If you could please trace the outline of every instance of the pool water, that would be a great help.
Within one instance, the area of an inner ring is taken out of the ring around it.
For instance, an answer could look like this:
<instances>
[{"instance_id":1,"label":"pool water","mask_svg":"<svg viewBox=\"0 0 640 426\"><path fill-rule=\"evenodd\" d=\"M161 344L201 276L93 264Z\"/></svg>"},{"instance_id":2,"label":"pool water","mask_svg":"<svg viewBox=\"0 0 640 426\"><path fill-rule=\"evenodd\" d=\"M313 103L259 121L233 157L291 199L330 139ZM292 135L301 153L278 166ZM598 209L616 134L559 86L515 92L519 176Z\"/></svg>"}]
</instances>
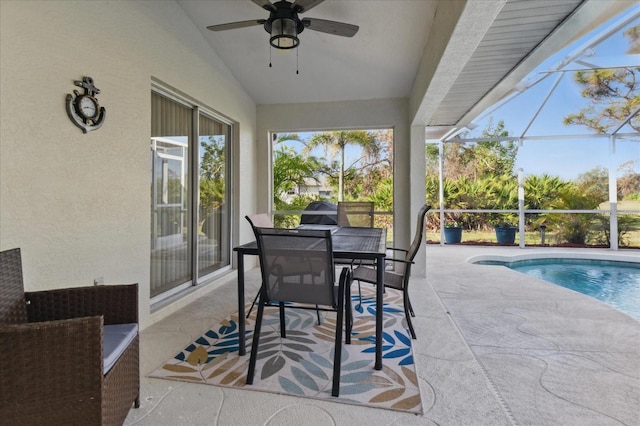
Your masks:
<instances>
[{"instance_id":1,"label":"pool water","mask_svg":"<svg viewBox=\"0 0 640 426\"><path fill-rule=\"evenodd\" d=\"M573 290L595 298L604 302L640 321L640 263L572 259L540 259L536 260L527 260L501 264L520 272Z\"/></svg>"}]
</instances>

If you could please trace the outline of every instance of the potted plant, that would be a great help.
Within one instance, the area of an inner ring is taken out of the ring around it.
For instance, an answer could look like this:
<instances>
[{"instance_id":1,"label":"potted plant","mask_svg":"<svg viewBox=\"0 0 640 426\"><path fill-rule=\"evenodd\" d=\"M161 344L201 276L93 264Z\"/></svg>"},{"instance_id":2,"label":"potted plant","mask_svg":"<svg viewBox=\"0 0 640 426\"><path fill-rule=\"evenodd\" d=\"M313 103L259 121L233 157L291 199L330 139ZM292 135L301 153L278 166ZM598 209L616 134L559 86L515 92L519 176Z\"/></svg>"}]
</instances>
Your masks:
<instances>
[{"instance_id":1,"label":"potted plant","mask_svg":"<svg viewBox=\"0 0 640 426\"><path fill-rule=\"evenodd\" d=\"M457 224L457 222L447 221L445 224L444 232L445 244L456 244L461 242L462 234L462 227Z\"/></svg>"},{"instance_id":2,"label":"potted plant","mask_svg":"<svg viewBox=\"0 0 640 426\"><path fill-rule=\"evenodd\" d=\"M498 244L513 245L515 242L515 235L519 227L507 222L501 222L495 225L496 238Z\"/></svg>"}]
</instances>

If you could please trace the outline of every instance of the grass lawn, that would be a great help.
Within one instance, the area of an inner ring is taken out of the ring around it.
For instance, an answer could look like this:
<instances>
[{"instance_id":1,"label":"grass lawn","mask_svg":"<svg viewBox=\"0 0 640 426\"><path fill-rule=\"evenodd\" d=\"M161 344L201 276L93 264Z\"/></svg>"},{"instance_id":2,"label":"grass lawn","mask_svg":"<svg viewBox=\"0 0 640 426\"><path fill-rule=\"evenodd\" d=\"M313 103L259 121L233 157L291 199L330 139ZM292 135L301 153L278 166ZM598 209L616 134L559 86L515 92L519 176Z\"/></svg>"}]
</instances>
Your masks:
<instances>
[{"instance_id":1,"label":"grass lawn","mask_svg":"<svg viewBox=\"0 0 640 426\"><path fill-rule=\"evenodd\" d=\"M463 230L462 239L462 243L491 243L496 244L497 242L494 230L488 231L475 231ZM620 247L640 248L640 229L624 235L624 244ZM525 232L525 245L541 245L541 236L539 231L532 231L530 232ZM426 232L426 241L431 242L440 242L440 232ZM547 232L545 236L545 244L550 246L559 245L556 241L554 233ZM519 232L516 235L515 245L519 243Z\"/></svg>"},{"instance_id":2,"label":"grass lawn","mask_svg":"<svg viewBox=\"0 0 640 426\"><path fill-rule=\"evenodd\" d=\"M475 231L463 230L462 238L462 242L496 243L497 243L495 231ZM525 232L525 244L540 244L541 242L540 232ZM440 236L439 232L426 232L426 237L427 241L438 242L440 241ZM550 236L547 232L545 239L545 244L550 244ZM516 245L519 241L519 233L516 233Z\"/></svg>"},{"instance_id":3,"label":"grass lawn","mask_svg":"<svg viewBox=\"0 0 640 426\"><path fill-rule=\"evenodd\" d=\"M497 242L494 230L478 231L463 230L462 239L462 243L466 243L470 244L477 243L481 244L486 243L498 244ZM622 243L619 247L640 248L640 228L624 234ZM618 210L634 211L634 213L621 213L619 217L623 215L628 217L629 215L640 216L635 212L640 210L640 201L632 200L619 201L617 206ZM525 232L525 245L541 245L541 234L538 230ZM558 242L554 232L547 232L545 236L545 245L555 246L566 245ZM436 243L440 242L440 232L426 231L426 241ZM609 209L609 203L607 202L599 206L600 209ZM519 234L516 234L515 244L519 244Z\"/></svg>"}]
</instances>

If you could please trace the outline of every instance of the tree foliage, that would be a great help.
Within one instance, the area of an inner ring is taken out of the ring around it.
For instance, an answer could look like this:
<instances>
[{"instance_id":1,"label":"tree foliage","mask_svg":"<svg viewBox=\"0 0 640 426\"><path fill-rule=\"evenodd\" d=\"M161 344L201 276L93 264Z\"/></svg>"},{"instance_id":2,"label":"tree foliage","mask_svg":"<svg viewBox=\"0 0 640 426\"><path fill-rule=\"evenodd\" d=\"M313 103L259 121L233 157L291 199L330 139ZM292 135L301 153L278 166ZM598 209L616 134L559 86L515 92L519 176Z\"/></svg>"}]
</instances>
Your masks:
<instances>
[{"instance_id":1,"label":"tree foliage","mask_svg":"<svg viewBox=\"0 0 640 426\"><path fill-rule=\"evenodd\" d=\"M200 169L200 208L202 213L219 208L226 198L225 188L226 160L225 142L223 138L218 138L210 135L206 141L201 141L200 145L202 149L202 153Z\"/></svg>"},{"instance_id":2,"label":"tree foliage","mask_svg":"<svg viewBox=\"0 0 640 426\"><path fill-rule=\"evenodd\" d=\"M276 210L282 210L293 209L291 210L303 209L310 201L302 200L298 196L288 203L283 200L283 195L295 188L299 189L307 185L311 181L319 182L321 164L318 159L312 156L304 156L296 152L293 148L282 146L273 151L273 178L274 206Z\"/></svg>"},{"instance_id":3,"label":"tree foliage","mask_svg":"<svg viewBox=\"0 0 640 426\"><path fill-rule=\"evenodd\" d=\"M485 141L469 143L445 143L443 147L443 173L445 177L455 177L462 176L472 179L478 179L487 176L513 175L515 162L518 150L517 144L511 141L503 142L503 138L509 136L504 121L500 120L495 126L491 120L480 136ZM437 145L427 144L426 150L427 174L438 174L438 159L439 149Z\"/></svg>"},{"instance_id":4,"label":"tree foliage","mask_svg":"<svg viewBox=\"0 0 640 426\"><path fill-rule=\"evenodd\" d=\"M573 244L586 244L591 228L592 215L587 213L569 213L567 214L545 215L545 223L551 225L560 240L564 240ZM574 183L567 186L557 194L550 204L550 209L565 210L590 210L597 209L601 201L600 195L595 192L585 191L588 187L578 183Z\"/></svg>"},{"instance_id":5,"label":"tree foliage","mask_svg":"<svg viewBox=\"0 0 640 426\"><path fill-rule=\"evenodd\" d=\"M278 135L275 140L273 155L273 172L274 206L276 210L302 210L311 202L324 197L304 194L306 188L312 185L329 185L332 189L331 201L337 201L341 192L343 200L373 200L378 211L393 211L393 172L391 168L393 143L393 132L387 129L370 131L355 130L317 133L307 140L295 133ZM299 219L297 215L283 216L279 215L274 219L278 226L295 226ZM360 155L354 158L349 156L349 164L345 164L345 150L348 145L356 145L359 149ZM319 147L324 149L325 155L316 157L309 154ZM302 149L295 148L286 143L295 141L301 145ZM340 177L342 177L342 190L340 190Z\"/></svg>"},{"instance_id":6,"label":"tree foliage","mask_svg":"<svg viewBox=\"0 0 640 426\"><path fill-rule=\"evenodd\" d=\"M598 204L606 201L609 199L608 188L608 171L602 167L596 167L579 175L578 176L575 181L577 192L581 193L595 200L599 200Z\"/></svg>"},{"instance_id":7,"label":"tree foliage","mask_svg":"<svg viewBox=\"0 0 640 426\"><path fill-rule=\"evenodd\" d=\"M552 176L547 174L541 175L533 175L527 176L524 183L525 201L525 208L532 210L544 210L550 208L550 203L563 191L570 185L570 182L563 180L556 176Z\"/></svg>"},{"instance_id":8,"label":"tree foliage","mask_svg":"<svg viewBox=\"0 0 640 426\"><path fill-rule=\"evenodd\" d=\"M514 171L518 148L516 143L502 140L509 135L504 122L500 120L495 126L491 120L481 134L482 142L466 143L443 143L443 172L444 178L443 187L445 208L458 210L469 209L514 209L518 207L517 192L517 182ZM438 188L438 162L439 148L429 143L426 147L427 177L427 200L437 206ZM497 215L491 216L467 213L447 213L446 220L454 222L468 229L481 229L489 227L490 222L501 220ZM432 221L432 225L439 227L437 221Z\"/></svg>"},{"instance_id":9,"label":"tree foliage","mask_svg":"<svg viewBox=\"0 0 640 426\"><path fill-rule=\"evenodd\" d=\"M640 173L636 173L633 168L635 162L632 160L622 164L619 168L619 171L622 172L622 176L617 180L618 199L630 199L640 200Z\"/></svg>"},{"instance_id":10,"label":"tree foliage","mask_svg":"<svg viewBox=\"0 0 640 426\"><path fill-rule=\"evenodd\" d=\"M361 130L339 130L314 134L310 140L306 144L305 153L311 152L314 148L323 147L327 158L334 160L326 171L330 176L338 178L338 201L344 200L344 190L345 174L352 166L345 164L345 148L349 145L358 145L362 150L363 156L354 162L354 164L364 160L367 164L373 162L377 162L380 156L381 147L375 136L372 132Z\"/></svg>"},{"instance_id":11,"label":"tree foliage","mask_svg":"<svg viewBox=\"0 0 640 426\"><path fill-rule=\"evenodd\" d=\"M583 70L574 72L574 80L581 88L581 93L583 97L589 100L589 104L578 112L567 115L562 122L566 125L578 125L585 126L601 134L606 134L616 128L640 106L640 67L624 67L626 68L608 69ZM640 25L627 29L624 34L628 39L630 44L629 53L637 53L640 49ZM640 117L637 113L629 122L630 127L640 132Z\"/></svg>"},{"instance_id":12,"label":"tree foliage","mask_svg":"<svg viewBox=\"0 0 640 426\"><path fill-rule=\"evenodd\" d=\"M274 195L279 196L288 192L295 188L303 187L311 181L318 182L321 168L321 164L316 157L299 155L293 148L282 146L273 151L273 160L274 164L273 171L273 181Z\"/></svg>"}]
</instances>

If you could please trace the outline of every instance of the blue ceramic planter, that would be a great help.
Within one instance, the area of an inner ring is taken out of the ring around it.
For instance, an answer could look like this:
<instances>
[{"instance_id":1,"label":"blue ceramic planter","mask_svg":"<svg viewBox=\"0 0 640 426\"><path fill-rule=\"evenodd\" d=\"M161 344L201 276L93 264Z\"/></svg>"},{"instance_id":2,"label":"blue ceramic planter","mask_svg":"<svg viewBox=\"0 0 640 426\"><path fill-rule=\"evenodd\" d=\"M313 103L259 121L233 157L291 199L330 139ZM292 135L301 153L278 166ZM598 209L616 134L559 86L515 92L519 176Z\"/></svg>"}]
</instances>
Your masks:
<instances>
[{"instance_id":1,"label":"blue ceramic planter","mask_svg":"<svg viewBox=\"0 0 640 426\"><path fill-rule=\"evenodd\" d=\"M448 244L456 244L461 242L462 234L462 227L445 227L444 229L444 233L445 243Z\"/></svg>"},{"instance_id":2,"label":"blue ceramic planter","mask_svg":"<svg viewBox=\"0 0 640 426\"><path fill-rule=\"evenodd\" d=\"M515 243L515 236L518 229L517 227L495 227L497 242L498 244L502 244L511 245Z\"/></svg>"}]
</instances>

